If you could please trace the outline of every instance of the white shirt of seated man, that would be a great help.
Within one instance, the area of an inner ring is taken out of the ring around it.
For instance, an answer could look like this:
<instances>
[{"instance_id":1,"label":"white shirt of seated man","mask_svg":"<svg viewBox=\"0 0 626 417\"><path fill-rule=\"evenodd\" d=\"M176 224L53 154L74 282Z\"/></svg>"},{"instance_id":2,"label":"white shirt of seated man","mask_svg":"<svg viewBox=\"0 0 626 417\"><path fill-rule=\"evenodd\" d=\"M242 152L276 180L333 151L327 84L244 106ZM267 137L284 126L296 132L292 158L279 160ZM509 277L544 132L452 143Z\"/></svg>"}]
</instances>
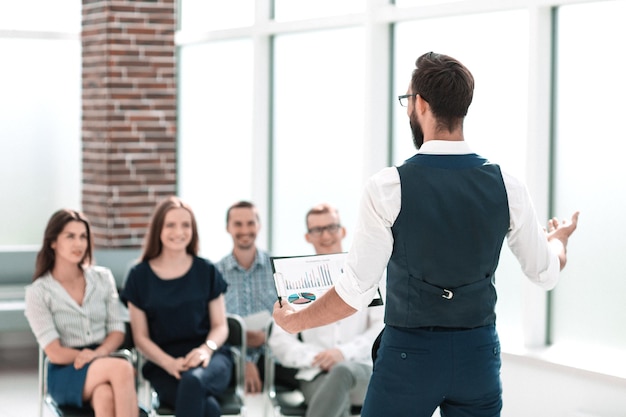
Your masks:
<instances>
[{"instance_id":1,"label":"white shirt of seated man","mask_svg":"<svg viewBox=\"0 0 626 417\"><path fill-rule=\"evenodd\" d=\"M335 365L343 361L352 361L371 365L371 347L376 337L383 327L384 307L378 306L365 309L335 323L303 331L301 335L302 341L298 340L298 335L288 333L278 326L274 326L268 343L275 357L285 366L299 369L295 378L310 381L321 372L328 371ZM314 246L316 254L342 253L342 241L346 234L346 229L341 224L337 210L326 204L321 204L310 210L306 218L308 231L305 235L305 239Z\"/></svg>"}]
</instances>

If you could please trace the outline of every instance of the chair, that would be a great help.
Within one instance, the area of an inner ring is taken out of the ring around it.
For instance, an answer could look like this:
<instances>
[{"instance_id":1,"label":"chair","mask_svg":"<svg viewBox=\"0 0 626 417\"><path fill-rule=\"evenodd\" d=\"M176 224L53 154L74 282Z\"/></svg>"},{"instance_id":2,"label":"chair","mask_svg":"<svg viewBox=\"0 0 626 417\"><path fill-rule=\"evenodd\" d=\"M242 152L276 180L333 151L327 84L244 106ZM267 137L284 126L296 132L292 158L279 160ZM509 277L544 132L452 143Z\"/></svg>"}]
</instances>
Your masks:
<instances>
[{"instance_id":1,"label":"chair","mask_svg":"<svg viewBox=\"0 0 626 417\"><path fill-rule=\"evenodd\" d=\"M264 389L271 406L265 410L271 409L273 414L269 417L283 417L302 416L306 415L307 405L303 394L297 387L299 383L295 378L296 370L278 364L272 354L269 344L266 344L265 361L265 374ZM350 414L356 416L360 415L362 406L358 405L351 405ZM266 341L270 339L273 322L271 321L266 328ZM298 334L298 338L302 340L301 334Z\"/></svg>"},{"instance_id":2,"label":"chair","mask_svg":"<svg viewBox=\"0 0 626 417\"><path fill-rule=\"evenodd\" d=\"M86 405L82 408L71 406L59 406L49 394L47 391L47 376L49 360L42 348L39 348L38 371L39 417L43 417L44 411L44 405L48 407L55 417L94 417L94 411L90 406ZM133 355L129 349L120 349L110 355L123 358L134 364ZM140 410L141 416L147 416L146 411Z\"/></svg>"},{"instance_id":3,"label":"chair","mask_svg":"<svg viewBox=\"0 0 626 417\"><path fill-rule=\"evenodd\" d=\"M44 350L39 347L38 368L38 383L39 405L39 417L43 417L44 409L45 404L55 417L94 417L94 412L92 408L87 405L81 408L70 406L59 406L49 394L47 391L47 376L49 360L45 354ZM119 350L113 352L110 356L120 357L125 359L135 366L137 360L134 349L130 325L127 321L125 325L126 329L125 338L123 343ZM147 417L148 415L146 411L140 407L140 416Z\"/></svg>"},{"instance_id":4,"label":"chair","mask_svg":"<svg viewBox=\"0 0 626 417\"><path fill-rule=\"evenodd\" d=\"M304 397L301 391L297 389L298 383L294 377L293 381L284 381L280 382L276 380L276 372L281 365L277 364L269 346L266 342L265 359L264 367L265 371L264 390L270 403L270 408L273 412L272 417L295 416L304 416L306 411L306 406ZM274 321L270 321L266 328L266 341L269 340Z\"/></svg>"},{"instance_id":5,"label":"chair","mask_svg":"<svg viewBox=\"0 0 626 417\"><path fill-rule=\"evenodd\" d=\"M229 335L226 342L230 347L234 361L233 374L229 385L225 392L221 394L218 398L221 408L221 415L231 415L245 417L246 413L246 409L244 401L245 385L246 338L246 331L244 321L240 316L228 313L227 318L229 330ZM150 417L173 417L175 413L174 409L159 404L158 396L147 380L145 380L141 374L141 369L146 360L144 356L138 353L138 372L141 383L140 391L143 390L144 397L143 404L149 411Z\"/></svg>"}]
</instances>

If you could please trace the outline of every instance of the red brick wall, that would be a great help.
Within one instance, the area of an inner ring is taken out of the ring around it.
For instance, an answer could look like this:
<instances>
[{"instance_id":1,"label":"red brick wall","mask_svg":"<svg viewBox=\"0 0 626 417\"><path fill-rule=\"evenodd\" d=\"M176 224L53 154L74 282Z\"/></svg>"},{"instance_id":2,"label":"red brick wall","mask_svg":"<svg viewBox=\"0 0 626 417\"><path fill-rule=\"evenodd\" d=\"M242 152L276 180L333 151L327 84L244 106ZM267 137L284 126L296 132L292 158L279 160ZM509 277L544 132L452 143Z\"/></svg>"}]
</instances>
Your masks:
<instances>
[{"instance_id":1,"label":"red brick wall","mask_svg":"<svg viewBox=\"0 0 626 417\"><path fill-rule=\"evenodd\" d=\"M129 0L82 0L82 145L83 180L82 201L83 209L92 223L96 246L103 248L140 247L155 203L165 196L176 193L176 75L174 35L176 22L175 14L176 0L135 1Z\"/></svg>"}]
</instances>

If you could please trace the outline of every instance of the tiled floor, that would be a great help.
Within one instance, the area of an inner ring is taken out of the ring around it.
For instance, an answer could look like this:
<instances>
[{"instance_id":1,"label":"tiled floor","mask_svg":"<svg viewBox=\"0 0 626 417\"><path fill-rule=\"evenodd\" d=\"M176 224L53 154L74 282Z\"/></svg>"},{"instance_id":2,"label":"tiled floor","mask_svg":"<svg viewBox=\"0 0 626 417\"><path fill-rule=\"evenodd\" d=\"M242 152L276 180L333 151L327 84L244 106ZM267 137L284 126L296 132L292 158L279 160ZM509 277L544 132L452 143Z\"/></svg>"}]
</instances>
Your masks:
<instances>
[{"instance_id":1,"label":"tiled floor","mask_svg":"<svg viewBox=\"0 0 626 417\"><path fill-rule=\"evenodd\" d=\"M37 351L33 348L22 349L0 350L0 417L35 417L39 416L37 388L38 381L37 370ZM248 395L246 399L248 417L264 417L264 411L265 403L261 395ZM53 417L52 413L44 407L44 417Z\"/></svg>"}]
</instances>

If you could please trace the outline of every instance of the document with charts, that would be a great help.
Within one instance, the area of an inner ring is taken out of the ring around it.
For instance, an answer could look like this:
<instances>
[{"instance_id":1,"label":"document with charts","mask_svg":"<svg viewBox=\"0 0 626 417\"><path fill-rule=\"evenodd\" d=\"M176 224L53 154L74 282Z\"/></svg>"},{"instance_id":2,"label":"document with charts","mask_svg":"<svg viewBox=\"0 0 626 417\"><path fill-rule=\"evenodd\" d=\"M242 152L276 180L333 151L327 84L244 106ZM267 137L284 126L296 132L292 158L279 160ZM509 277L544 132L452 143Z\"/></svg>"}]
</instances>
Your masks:
<instances>
[{"instance_id":1,"label":"document with charts","mask_svg":"<svg viewBox=\"0 0 626 417\"><path fill-rule=\"evenodd\" d=\"M344 272L344 265L347 253L337 253L325 255L311 255L287 257L272 257L271 260L274 274L274 278L277 294L282 303L288 302L294 309L299 309L307 306L328 291ZM378 298L370 305L382 305L382 299Z\"/></svg>"}]
</instances>

